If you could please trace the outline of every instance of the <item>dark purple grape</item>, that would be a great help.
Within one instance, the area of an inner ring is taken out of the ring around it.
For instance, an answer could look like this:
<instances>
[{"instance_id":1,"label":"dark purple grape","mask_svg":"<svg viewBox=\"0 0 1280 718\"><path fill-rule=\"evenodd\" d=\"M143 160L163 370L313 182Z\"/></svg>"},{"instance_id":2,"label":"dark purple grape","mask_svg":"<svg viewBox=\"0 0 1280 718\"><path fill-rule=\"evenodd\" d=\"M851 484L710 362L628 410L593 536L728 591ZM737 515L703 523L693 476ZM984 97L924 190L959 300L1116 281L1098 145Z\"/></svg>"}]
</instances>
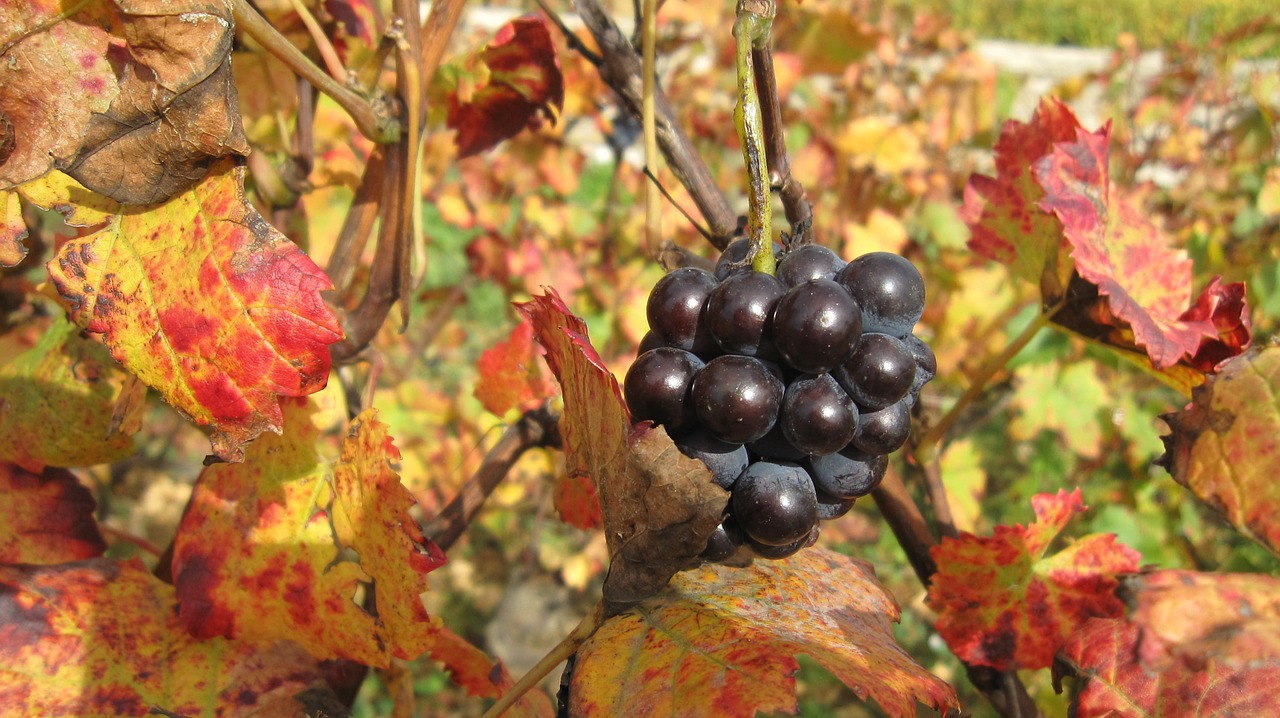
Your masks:
<instances>
[{"instance_id":1,"label":"dark purple grape","mask_svg":"<svg viewBox=\"0 0 1280 718\"><path fill-rule=\"evenodd\" d=\"M852 509L856 502L856 498L840 498L833 496L818 488L815 479L815 488L818 504L818 515L819 521L830 521L845 515Z\"/></svg>"},{"instance_id":2,"label":"dark purple grape","mask_svg":"<svg viewBox=\"0 0 1280 718\"><path fill-rule=\"evenodd\" d=\"M908 437L910 420L910 408L906 398L879 411L861 413L858 431L851 443L854 447L868 454L888 454L902 446Z\"/></svg>"},{"instance_id":3,"label":"dark purple grape","mask_svg":"<svg viewBox=\"0 0 1280 718\"><path fill-rule=\"evenodd\" d=\"M796 464L758 461L750 465L735 482L730 502L731 511L737 524L753 541L771 546L785 546L806 537L817 523L817 502L812 481L803 468Z\"/></svg>"},{"instance_id":4,"label":"dark purple grape","mask_svg":"<svg viewBox=\"0 0 1280 718\"><path fill-rule=\"evenodd\" d=\"M752 457L769 461L782 461L799 462L807 457L807 453L795 447L784 435L779 421L766 435L746 445L748 452Z\"/></svg>"},{"instance_id":5,"label":"dark purple grape","mask_svg":"<svg viewBox=\"0 0 1280 718\"><path fill-rule=\"evenodd\" d=\"M697 375L692 385L692 398L696 418L718 438L729 443L746 443L764 436L775 425L781 404L784 388L783 383L760 361L754 358L734 355L724 355L711 360Z\"/></svg>"},{"instance_id":6,"label":"dark purple grape","mask_svg":"<svg viewBox=\"0 0 1280 718\"><path fill-rule=\"evenodd\" d=\"M819 537L820 530L816 525L807 535L791 543L781 546L773 546L749 540L748 544L753 553L760 558L771 560L780 560L791 556L803 549L813 545Z\"/></svg>"},{"instance_id":7,"label":"dark purple grape","mask_svg":"<svg viewBox=\"0 0 1280 718\"><path fill-rule=\"evenodd\" d=\"M715 530L709 538L706 547L700 555L704 560L715 563L721 563L734 557L748 540L731 519L725 519Z\"/></svg>"},{"instance_id":8,"label":"dark purple grape","mask_svg":"<svg viewBox=\"0 0 1280 718\"><path fill-rule=\"evenodd\" d=\"M727 246L718 259L714 271L714 275L717 280L723 280L732 274L749 271L753 271L749 264L744 264L751 244L746 237L734 240ZM773 245L775 255L781 254L782 247L776 241Z\"/></svg>"},{"instance_id":9,"label":"dark purple grape","mask_svg":"<svg viewBox=\"0 0 1280 718\"><path fill-rule=\"evenodd\" d=\"M649 296L646 309L650 329L659 335L665 345L698 353L714 348L714 343L702 319L707 299L717 284L715 277L707 271L691 267L684 267L668 273L657 282Z\"/></svg>"},{"instance_id":10,"label":"dark purple grape","mask_svg":"<svg viewBox=\"0 0 1280 718\"><path fill-rule=\"evenodd\" d=\"M862 330L861 313L857 303L841 285L831 280L811 280L789 289L778 302L774 311L773 324L774 343L785 362L801 372L820 374L829 371L850 356Z\"/></svg>"},{"instance_id":11,"label":"dark purple grape","mask_svg":"<svg viewBox=\"0 0 1280 718\"><path fill-rule=\"evenodd\" d=\"M888 466L888 457L884 454L867 454L850 445L839 452L825 456L813 457L809 463L811 475L816 489L836 499L854 499L865 495L875 488L883 478Z\"/></svg>"},{"instance_id":12,"label":"dark purple grape","mask_svg":"<svg viewBox=\"0 0 1280 718\"><path fill-rule=\"evenodd\" d=\"M743 445L726 443L716 438L705 427L699 427L676 440L676 446L684 455L702 461L711 472L715 483L725 489L730 489L734 481L746 468L749 462L747 450Z\"/></svg>"},{"instance_id":13,"label":"dark purple grape","mask_svg":"<svg viewBox=\"0 0 1280 718\"><path fill-rule=\"evenodd\" d=\"M785 392L779 421L783 434L792 445L807 454L821 455L836 452L848 444L856 433L858 424L858 410L851 398L828 373L815 376L806 376L792 382Z\"/></svg>"},{"instance_id":14,"label":"dark purple grape","mask_svg":"<svg viewBox=\"0 0 1280 718\"><path fill-rule=\"evenodd\" d=\"M911 394L918 394L923 387L935 377L937 369L936 355L928 344L913 334L908 336L903 340L916 361L916 370L915 377L910 390Z\"/></svg>"},{"instance_id":15,"label":"dark purple grape","mask_svg":"<svg viewBox=\"0 0 1280 718\"><path fill-rule=\"evenodd\" d=\"M659 334L651 330L647 332L642 339L637 350L637 356L642 355L648 351L658 348L668 346Z\"/></svg>"},{"instance_id":16,"label":"dark purple grape","mask_svg":"<svg viewBox=\"0 0 1280 718\"><path fill-rule=\"evenodd\" d=\"M634 422L649 420L666 427L669 434L693 426L695 416L691 398L691 387L695 377L704 366L703 362L690 352L668 347L661 347L649 351L637 358L628 371L624 381L624 396Z\"/></svg>"},{"instance_id":17,"label":"dark purple grape","mask_svg":"<svg viewBox=\"0 0 1280 718\"><path fill-rule=\"evenodd\" d=\"M711 292L707 301L706 322L711 335L725 353L749 356L776 357L776 353L766 336L774 307L786 289L775 276L753 271L732 274Z\"/></svg>"},{"instance_id":18,"label":"dark purple grape","mask_svg":"<svg viewBox=\"0 0 1280 718\"><path fill-rule=\"evenodd\" d=\"M916 361L907 345L901 340L886 334L866 332L862 334L851 357L831 373L863 411L876 411L901 400L911 390L916 372Z\"/></svg>"},{"instance_id":19,"label":"dark purple grape","mask_svg":"<svg viewBox=\"0 0 1280 718\"><path fill-rule=\"evenodd\" d=\"M833 279L846 263L835 252L824 246L815 244L804 244L787 251L779 261L777 268L777 277L789 288L813 279Z\"/></svg>"},{"instance_id":20,"label":"dark purple grape","mask_svg":"<svg viewBox=\"0 0 1280 718\"><path fill-rule=\"evenodd\" d=\"M886 252L873 252L854 259L837 275L837 279L856 300L862 311L863 331L884 333L897 337L904 337L910 333L923 314L925 303L925 287L920 273L910 261L898 255Z\"/></svg>"}]
</instances>

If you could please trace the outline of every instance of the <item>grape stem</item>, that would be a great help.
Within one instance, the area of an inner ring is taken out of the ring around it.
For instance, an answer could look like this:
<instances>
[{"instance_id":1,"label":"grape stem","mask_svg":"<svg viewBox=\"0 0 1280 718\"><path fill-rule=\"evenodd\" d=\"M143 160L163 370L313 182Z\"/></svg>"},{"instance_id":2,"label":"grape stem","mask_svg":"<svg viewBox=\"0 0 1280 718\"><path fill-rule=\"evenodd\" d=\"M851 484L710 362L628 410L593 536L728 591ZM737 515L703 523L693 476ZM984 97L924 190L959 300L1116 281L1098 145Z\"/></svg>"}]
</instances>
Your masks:
<instances>
[{"instance_id":1,"label":"grape stem","mask_svg":"<svg viewBox=\"0 0 1280 718\"><path fill-rule=\"evenodd\" d=\"M766 44L762 47L752 47L753 66L763 121L766 156L770 186L779 190L786 218L792 233L788 245L809 243L813 242L812 229L812 207L801 183L792 176L781 112L781 103L778 93L770 45Z\"/></svg>"},{"instance_id":2,"label":"grape stem","mask_svg":"<svg viewBox=\"0 0 1280 718\"><path fill-rule=\"evenodd\" d=\"M500 697L498 701L483 714L482 718L497 718L510 708L526 693L551 672L556 666L565 661L579 649L595 632L603 622L603 602L599 601L567 637L557 645Z\"/></svg>"},{"instance_id":3,"label":"grape stem","mask_svg":"<svg viewBox=\"0 0 1280 718\"><path fill-rule=\"evenodd\" d=\"M642 119L645 168L656 173L658 166L658 156L656 136L655 103L655 69L657 0L642 0ZM661 236L660 194L655 184L646 182L645 207L645 223L646 245L650 254L657 254Z\"/></svg>"},{"instance_id":4,"label":"grape stem","mask_svg":"<svg viewBox=\"0 0 1280 718\"><path fill-rule=\"evenodd\" d=\"M748 177L749 193L748 235L751 247L748 256L752 258L753 270L773 275L776 263L772 247L772 212L765 140L764 120L757 89L753 50L757 48L767 48L776 7L772 0L739 0L733 32L735 39L738 101L734 113L735 124L742 147Z\"/></svg>"}]
</instances>

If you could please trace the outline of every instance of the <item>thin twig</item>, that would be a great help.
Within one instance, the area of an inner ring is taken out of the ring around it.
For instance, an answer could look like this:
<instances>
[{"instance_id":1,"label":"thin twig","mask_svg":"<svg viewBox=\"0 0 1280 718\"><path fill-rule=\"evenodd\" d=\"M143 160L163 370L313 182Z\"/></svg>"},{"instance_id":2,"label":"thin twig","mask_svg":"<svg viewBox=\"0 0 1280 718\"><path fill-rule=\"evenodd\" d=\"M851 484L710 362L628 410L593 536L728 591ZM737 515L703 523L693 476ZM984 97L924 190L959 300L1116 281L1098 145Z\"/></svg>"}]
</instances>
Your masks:
<instances>
[{"instance_id":1,"label":"thin twig","mask_svg":"<svg viewBox=\"0 0 1280 718\"><path fill-rule=\"evenodd\" d=\"M654 94L657 140L670 169L691 194L712 233L714 247L724 249L737 229L737 217L683 128L674 120L674 113L661 88L657 87ZM574 0L579 13L600 49L603 61L599 68L601 77L622 99L629 112L638 119L642 111L642 60L597 0Z\"/></svg>"},{"instance_id":2,"label":"thin twig","mask_svg":"<svg viewBox=\"0 0 1280 718\"><path fill-rule=\"evenodd\" d=\"M400 125L387 114L376 111L370 102L342 85L316 65L282 35L244 0L230 0L236 25L299 75L333 99L352 117L361 133L375 142L384 143L394 142L400 134Z\"/></svg>"},{"instance_id":3,"label":"thin twig","mask_svg":"<svg viewBox=\"0 0 1280 718\"><path fill-rule=\"evenodd\" d=\"M935 446L921 458L920 469L924 479L924 483L931 507L935 525L942 536L951 537L958 535L946 488L942 478L938 453Z\"/></svg>"},{"instance_id":4,"label":"thin twig","mask_svg":"<svg viewBox=\"0 0 1280 718\"><path fill-rule=\"evenodd\" d=\"M644 159L646 171L657 167L658 155L656 136L655 99L656 13L656 0L644 0L638 6L641 10L642 50L642 121L644 149ZM656 255L661 238L661 217L660 194L653 183L645 183L645 226L646 248L651 255Z\"/></svg>"},{"instance_id":5,"label":"thin twig","mask_svg":"<svg viewBox=\"0 0 1280 718\"><path fill-rule=\"evenodd\" d=\"M603 620L603 602L598 602L567 637L550 651L492 706L483 714L482 718L497 718L514 705L526 693L550 673L556 666L565 661L583 645L600 626Z\"/></svg>"},{"instance_id":6,"label":"thin twig","mask_svg":"<svg viewBox=\"0 0 1280 718\"><path fill-rule=\"evenodd\" d=\"M537 0L538 7L545 13L561 32L564 37L568 47L579 54L591 64L598 68L602 65L603 59L588 47L570 30L557 13L552 10L544 0Z\"/></svg>"},{"instance_id":7,"label":"thin twig","mask_svg":"<svg viewBox=\"0 0 1280 718\"><path fill-rule=\"evenodd\" d=\"M341 85L346 86L348 75L334 47L314 16L301 0L289 0L291 6L301 19L325 64L329 74Z\"/></svg>"},{"instance_id":8,"label":"thin twig","mask_svg":"<svg viewBox=\"0 0 1280 718\"><path fill-rule=\"evenodd\" d=\"M524 452L533 447L559 445L558 418L545 406L525 413L520 419L505 430L495 446L488 452L477 471L461 488L457 496L424 526L424 534L430 537L446 552L462 535L482 506Z\"/></svg>"},{"instance_id":9,"label":"thin twig","mask_svg":"<svg viewBox=\"0 0 1280 718\"><path fill-rule=\"evenodd\" d=\"M643 169L645 175L657 188L661 194L694 228L704 239L711 240L712 236L710 232L695 220L683 206L679 204L666 188L661 183L651 170L646 165Z\"/></svg>"},{"instance_id":10,"label":"thin twig","mask_svg":"<svg viewBox=\"0 0 1280 718\"><path fill-rule=\"evenodd\" d=\"M812 207L801 183L792 176L783 123L772 57L771 45L752 49L753 67L756 78L758 97L762 115L767 165L769 169L770 184L779 189L786 217L792 233L789 243L812 243Z\"/></svg>"},{"instance_id":11,"label":"thin twig","mask_svg":"<svg viewBox=\"0 0 1280 718\"><path fill-rule=\"evenodd\" d=\"M129 543L146 553L158 558L164 556L165 550L145 538L113 526L107 523L99 523L99 531L108 537Z\"/></svg>"}]
</instances>

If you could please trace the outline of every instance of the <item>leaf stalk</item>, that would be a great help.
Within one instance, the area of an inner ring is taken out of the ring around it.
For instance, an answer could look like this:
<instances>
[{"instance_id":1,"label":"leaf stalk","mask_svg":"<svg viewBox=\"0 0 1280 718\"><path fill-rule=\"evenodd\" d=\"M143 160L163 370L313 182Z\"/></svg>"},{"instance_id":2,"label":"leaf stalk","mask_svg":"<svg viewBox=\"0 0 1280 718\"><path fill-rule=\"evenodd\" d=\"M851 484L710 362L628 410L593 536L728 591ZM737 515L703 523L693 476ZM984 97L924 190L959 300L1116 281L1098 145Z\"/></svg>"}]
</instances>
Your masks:
<instances>
[{"instance_id":1,"label":"leaf stalk","mask_svg":"<svg viewBox=\"0 0 1280 718\"><path fill-rule=\"evenodd\" d=\"M733 32L735 39L738 101L734 111L734 120L741 144L748 177L748 235L751 246L752 267L755 271L771 274L775 274L776 262L772 246L772 210L764 130L764 121L756 84L754 62L752 50L768 46L776 6L769 0L742 0L738 3Z\"/></svg>"}]
</instances>

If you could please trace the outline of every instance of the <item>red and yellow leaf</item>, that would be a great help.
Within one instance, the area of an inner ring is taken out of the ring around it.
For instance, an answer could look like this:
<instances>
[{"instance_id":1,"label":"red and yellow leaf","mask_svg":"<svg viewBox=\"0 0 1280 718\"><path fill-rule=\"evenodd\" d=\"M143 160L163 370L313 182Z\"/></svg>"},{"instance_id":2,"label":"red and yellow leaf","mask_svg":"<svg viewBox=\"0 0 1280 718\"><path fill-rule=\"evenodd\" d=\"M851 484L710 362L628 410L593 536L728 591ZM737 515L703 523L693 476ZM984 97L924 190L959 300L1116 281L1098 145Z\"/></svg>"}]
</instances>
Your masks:
<instances>
[{"instance_id":1,"label":"red and yellow leaf","mask_svg":"<svg viewBox=\"0 0 1280 718\"><path fill-rule=\"evenodd\" d=\"M813 658L865 700L875 699L890 716L914 716L918 701L940 710L959 706L953 689L918 665L895 643L890 625L899 619L899 607L876 579L870 564L824 550L811 548L786 561L761 563L745 569L709 566L678 574L663 592L608 620L579 651L573 677L570 714L587 718L602 716L704 716L749 718L759 711L796 711L795 656L802 653Z\"/></svg>"},{"instance_id":2,"label":"red and yellow leaf","mask_svg":"<svg viewBox=\"0 0 1280 718\"><path fill-rule=\"evenodd\" d=\"M0 203L4 203L0 210L0 267L8 267L17 266L25 257L28 251L22 241L28 236L28 230L22 215L21 204L18 195L12 191L0 190Z\"/></svg>"},{"instance_id":3,"label":"red and yellow leaf","mask_svg":"<svg viewBox=\"0 0 1280 718\"><path fill-rule=\"evenodd\" d=\"M1257 660L1280 662L1280 579L1256 574L1215 574L1167 570L1137 575L1125 581L1125 594L1134 606L1130 620L1142 630L1138 655L1144 665L1162 670L1180 658L1195 666L1210 657L1222 666L1242 668Z\"/></svg>"},{"instance_id":4,"label":"red and yellow leaf","mask_svg":"<svg viewBox=\"0 0 1280 718\"><path fill-rule=\"evenodd\" d=\"M541 357L541 347L534 340L533 328L526 320L513 328L507 340L496 344L483 353L478 362L479 378L475 394L488 412L501 416L512 410L527 410L535 407L556 393L557 386Z\"/></svg>"},{"instance_id":5,"label":"red and yellow leaf","mask_svg":"<svg viewBox=\"0 0 1280 718\"><path fill-rule=\"evenodd\" d=\"M1060 225L1037 206L1045 194L1032 172L1033 164L1052 150L1054 143L1073 140L1079 123L1069 108L1057 100L1046 99L1041 101L1029 124L1014 120L1005 123L995 147L996 177L973 175L966 186L961 214L972 230L968 246L977 254L1007 265L1015 275L1042 287L1051 300L1065 290L1071 267Z\"/></svg>"},{"instance_id":6,"label":"red and yellow leaf","mask_svg":"<svg viewBox=\"0 0 1280 718\"><path fill-rule=\"evenodd\" d=\"M546 119L555 122L564 104L564 85L558 57L545 22L537 15L528 15L514 20L502 26L491 41L478 50L441 68L441 78L447 86L448 126L457 131L458 157L467 157L482 152L528 128L537 128Z\"/></svg>"},{"instance_id":7,"label":"red and yellow leaf","mask_svg":"<svg viewBox=\"0 0 1280 718\"><path fill-rule=\"evenodd\" d=\"M56 0L0 3L0 122L17 141L8 146L12 151L0 155L0 187L13 187L46 174L58 160L69 160L79 149L92 115L105 112L119 93L116 75L107 55L111 36L112 6L104 0L76 3L70 15L63 15L68 6Z\"/></svg>"},{"instance_id":8,"label":"red and yellow leaf","mask_svg":"<svg viewBox=\"0 0 1280 718\"><path fill-rule=\"evenodd\" d=\"M36 473L46 466L85 466L121 460L133 452L135 443L127 433L112 431L113 412L125 374L99 343L83 336L80 327L60 318L53 321L36 346L0 367L0 460L12 461Z\"/></svg>"},{"instance_id":9,"label":"red and yellow leaf","mask_svg":"<svg viewBox=\"0 0 1280 718\"><path fill-rule=\"evenodd\" d=\"M203 641L188 636L176 615L173 589L152 576L138 560L119 564L101 558L49 567L0 566L0 614L7 618L0 626L0 718L95 716L146 716L157 708L171 715L226 717L250 715L302 715L304 705L324 710L334 717L346 714L323 683L324 676L316 662L296 645L284 640L261 645L215 639Z\"/></svg>"},{"instance_id":10,"label":"red and yellow leaf","mask_svg":"<svg viewBox=\"0 0 1280 718\"><path fill-rule=\"evenodd\" d=\"M633 428L616 379L591 346L583 320L571 314L554 290L518 307L533 326L547 352L547 361L562 386L564 413L560 424L569 481L590 482L598 498L612 563L603 587L606 615L612 615L658 592L676 572L696 565L710 535L720 523L728 494L713 483L705 465L680 453L662 428ZM584 497L586 488L573 490Z\"/></svg>"},{"instance_id":11,"label":"red and yellow leaf","mask_svg":"<svg viewBox=\"0 0 1280 718\"><path fill-rule=\"evenodd\" d=\"M1122 614L1123 606L1115 594L1118 573L1137 571L1140 556L1136 551L1117 542L1114 535L1094 534L1081 538L1049 558L1044 553L1072 516L1085 510L1079 489L1072 493L1040 494L1031 498L1037 520L1026 526L998 526L990 538L963 533L957 538L946 538L931 551L938 568L929 588L928 601L939 613L936 628L957 656L968 663L1004 670L1046 668L1067 637L1092 616L1110 617Z\"/></svg>"},{"instance_id":12,"label":"red and yellow leaf","mask_svg":"<svg viewBox=\"0 0 1280 718\"><path fill-rule=\"evenodd\" d=\"M92 495L73 474L64 469L49 468L40 473L33 473L12 464L0 462L0 494L5 500L0 503L0 564L57 564L101 556L106 547L95 517L96 503Z\"/></svg>"},{"instance_id":13,"label":"red and yellow leaf","mask_svg":"<svg viewBox=\"0 0 1280 718\"><path fill-rule=\"evenodd\" d=\"M343 445L341 462L331 469L318 444L336 409L320 405L331 393L319 397L286 401L286 430L282 436L265 435L251 445L243 464L215 464L204 469L176 537L173 571L182 621L197 637L221 636L264 643L290 637L319 659L345 658L369 665L386 667L393 658L416 658L432 645L439 626L427 614L418 595L426 590L426 573L444 562L437 546L425 541L406 511L413 500L386 463L396 456L382 425L365 414ZM376 593L376 612L361 607L362 584L371 584ZM354 559L339 556L344 547L358 554Z\"/></svg>"},{"instance_id":14,"label":"red and yellow leaf","mask_svg":"<svg viewBox=\"0 0 1280 718\"><path fill-rule=\"evenodd\" d=\"M304 396L326 385L329 369L328 345L339 339L342 331L319 294L332 286L321 270L299 249L263 220L244 197L243 170L226 161L217 164L199 185L150 211L116 213L99 232L68 242L48 265L52 281L70 306L72 320L91 331L102 333L114 357L196 423L213 427L213 452L223 459L238 460L243 456L243 445L266 430L281 430L280 396Z\"/></svg>"},{"instance_id":15,"label":"red and yellow leaf","mask_svg":"<svg viewBox=\"0 0 1280 718\"><path fill-rule=\"evenodd\" d=\"M1221 364L1220 372L1194 391L1192 402L1183 410L1163 417L1172 432L1163 438L1167 450L1160 462L1180 483L1239 530L1275 553L1280 553L1280 487L1274 479L1274 470L1280 460L1280 346L1252 350Z\"/></svg>"},{"instance_id":16,"label":"red and yellow leaf","mask_svg":"<svg viewBox=\"0 0 1280 718\"><path fill-rule=\"evenodd\" d=\"M1268 716L1276 713L1276 691L1280 683L1280 659L1274 655L1238 668L1229 667L1211 656L1198 661L1179 659L1162 670L1153 670L1138 658L1139 641L1142 631L1138 626L1123 619L1094 618L1085 623L1066 643L1061 654L1066 667L1078 677L1073 703L1076 718L1207 718L1211 716Z\"/></svg>"}]
</instances>

